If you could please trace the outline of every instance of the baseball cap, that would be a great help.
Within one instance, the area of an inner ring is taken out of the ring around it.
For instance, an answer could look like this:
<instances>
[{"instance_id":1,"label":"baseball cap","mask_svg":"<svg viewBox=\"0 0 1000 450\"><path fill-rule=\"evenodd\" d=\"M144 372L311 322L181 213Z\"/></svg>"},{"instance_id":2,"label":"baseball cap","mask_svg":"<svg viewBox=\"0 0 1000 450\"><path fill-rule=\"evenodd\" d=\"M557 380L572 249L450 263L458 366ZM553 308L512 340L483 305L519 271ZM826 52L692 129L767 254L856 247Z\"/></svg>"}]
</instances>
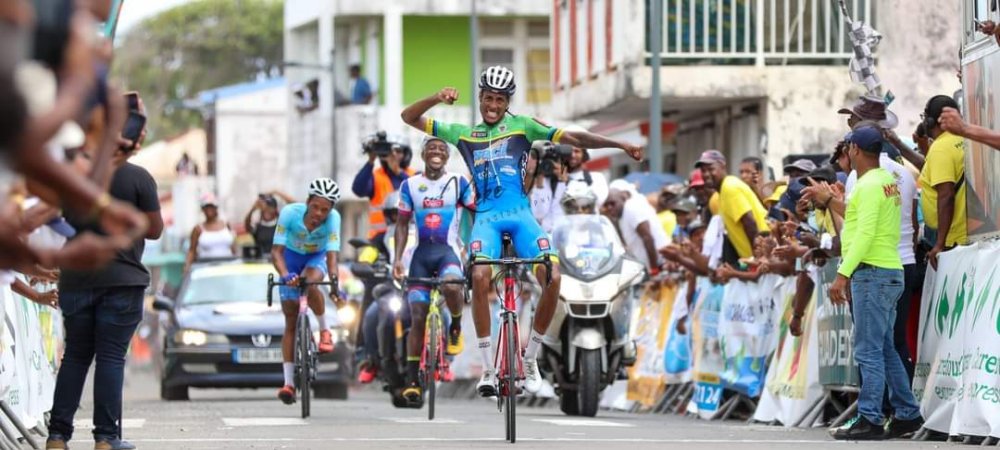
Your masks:
<instances>
[{"instance_id":1,"label":"baseball cap","mask_svg":"<svg viewBox=\"0 0 1000 450\"><path fill-rule=\"evenodd\" d=\"M775 187L774 191L769 197L765 199L763 203L766 205L769 203L773 204L779 202L782 196L787 190L788 186L783 184Z\"/></svg>"},{"instance_id":2,"label":"baseball cap","mask_svg":"<svg viewBox=\"0 0 1000 450\"><path fill-rule=\"evenodd\" d=\"M700 170L696 169L691 172L689 183L689 187L692 188L704 186L705 182L702 174Z\"/></svg>"},{"instance_id":3,"label":"baseball cap","mask_svg":"<svg viewBox=\"0 0 1000 450\"><path fill-rule=\"evenodd\" d=\"M803 184L810 185L809 179L820 182L834 183L838 181L836 174L836 171L832 165L825 165L812 171L802 180Z\"/></svg>"},{"instance_id":4,"label":"baseball cap","mask_svg":"<svg viewBox=\"0 0 1000 450\"><path fill-rule=\"evenodd\" d=\"M882 145L883 141L881 132L873 126L866 126L855 129L845 136L845 140L856 145L864 152L878 154L882 151Z\"/></svg>"},{"instance_id":5,"label":"baseball cap","mask_svg":"<svg viewBox=\"0 0 1000 450\"><path fill-rule=\"evenodd\" d=\"M784 166L783 170L787 173L790 170L798 170L807 173L814 171L817 167L815 163L808 159L802 159L795 160L793 163Z\"/></svg>"},{"instance_id":6,"label":"baseball cap","mask_svg":"<svg viewBox=\"0 0 1000 450\"><path fill-rule=\"evenodd\" d=\"M726 160L725 156L718 150L705 150L701 155L699 159L694 166L697 168L706 164L721 163L725 164Z\"/></svg>"},{"instance_id":7,"label":"baseball cap","mask_svg":"<svg viewBox=\"0 0 1000 450\"><path fill-rule=\"evenodd\" d=\"M690 198L684 197L676 199L671 202L668 209L672 211L679 211L689 213L694 211L697 209L697 205Z\"/></svg>"}]
</instances>

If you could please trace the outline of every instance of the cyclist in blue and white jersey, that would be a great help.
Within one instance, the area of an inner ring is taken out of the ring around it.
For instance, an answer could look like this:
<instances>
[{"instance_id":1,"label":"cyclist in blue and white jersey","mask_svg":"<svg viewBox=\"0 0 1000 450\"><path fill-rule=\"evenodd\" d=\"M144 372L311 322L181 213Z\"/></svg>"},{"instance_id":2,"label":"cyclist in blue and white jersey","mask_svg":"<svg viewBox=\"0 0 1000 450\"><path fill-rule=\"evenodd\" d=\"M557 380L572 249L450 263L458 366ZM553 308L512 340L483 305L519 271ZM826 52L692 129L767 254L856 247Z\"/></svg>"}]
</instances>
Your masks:
<instances>
[{"instance_id":1,"label":"cyclist in blue and white jersey","mask_svg":"<svg viewBox=\"0 0 1000 450\"><path fill-rule=\"evenodd\" d=\"M533 258L556 254L547 236L532 215L527 194L537 174L537 155L530 149L534 140L546 140L586 149L601 148L620 148L636 160L642 160L644 150L639 146L614 140L584 131L568 131L548 126L530 117L511 114L508 107L515 90L514 73L505 67L493 66L484 70L480 77L478 98L483 122L473 127L462 124L441 122L424 116L433 107L441 103L452 104L458 99L458 90L449 87L406 108L400 115L405 123L456 146L472 174L476 197L476 212L469 247L473 257L495 259L500 256L502 233L510 233L518 257ZM496 376L494 371L489 300L492 292L492 267L481 264L473 269L473 314L484 371L477 388L481 396L496 395ZM536 393L543 383L536 363L543 336L555 312L559 290L560 278L557 265L552 265L552 274L546 274L544 266L538 265L534 271L544 290L535 313L534 322L524 355L525 389ZM551 283L546 284L547 275L551 275Z\"/></svg>"},{"instance_id":2,"label":"cyclist in blue and white jersey","mask_svg":"<svg viewBox=\"0 0 1000 450\"><path fill-rule=\"evenodd\" d=\"M396 226L396 241L394 275L398 280L404 277L406 269L402 257L408 238L407 230L411 219L416 221L418 243L409 266L409 276L419 278L434 277L460 279L464 276L459 255L459 207L474 208L474 195L468 181L463 176L444 171L449 157L449 146L443 139L428 136L424 141L421 155L425 163L425 171L406 180L400 186L399 214ZM411 315L407 363L407 386L401 394L411 401L419 401L421 394L418 372L424 340L426 316L429 308L430 286L411 283L407 292ZM447 342L447 354L455 355L461 352L463 345L461 333L462 297L461 286L444 284L440 289L445 298L451 318Z\"/></svg>"},{"instance_id":3,"label":"cyclist in blue and white jersey","mask_svg":"<svg viewBox=\"0 0 1000 450\"><path fill-rule=\"evenodd\" d=\"M273 242L272 253L274 267L283 281L290 285L280 287L281 306L286 321L282 342L284 386L278 392L278 398L287 405L295 402L293 351L298 308L299 290L295 287L301 278L309 282L322 282L329 273L336 277L338 254L340 250L340 215L334 208L340 197L340 191L336 182L328 178L317 178L309 184L307 203L293 203L285 206L280 212ZM308 306L315 314L320 331L319 353L328 353L333 351L332 335L325 321L325 301L322 293L315 285L307 289ZM331 288L330 297L335 303L339 303L335 290Z\"/></svg>"}]
</instances>

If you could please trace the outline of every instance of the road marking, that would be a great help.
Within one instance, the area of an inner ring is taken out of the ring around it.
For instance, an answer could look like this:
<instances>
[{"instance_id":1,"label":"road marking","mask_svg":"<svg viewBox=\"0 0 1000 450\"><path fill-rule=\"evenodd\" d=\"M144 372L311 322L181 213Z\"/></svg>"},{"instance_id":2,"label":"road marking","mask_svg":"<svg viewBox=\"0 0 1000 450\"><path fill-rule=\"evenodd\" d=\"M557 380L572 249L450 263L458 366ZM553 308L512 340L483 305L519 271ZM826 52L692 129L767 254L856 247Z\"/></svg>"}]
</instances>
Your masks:
<instances>
[{"instance_id":1,"label":"road marking","mask_svg":"<svg viewBox=\"0 0 1000 450\"><path fill-rule=\"evenodd\" d=\"M576 427L634 427L636 425L602 420L584 419L532 419L536 422L548 423L554 425Z\"/></svg>"},{"instance_id":2,"label":"road marking","mask_svg":"<svg viewBox=\"0 0 1000 450\"><path fill-rule=\"evenodd\" d=\"M387 417L381 419L383 420L390 421L401 424L462 424L466 422L453 419L439 418L433 420L429 420L425 418L401 417Z\"/></svg>"},{"instance_id":3,"label":"road marking","mask_svg":"<svg viewBox=\"0 0 1000 450\"><path fill-rule=\"evenodd\" d=\"M341 437L331 437L327 438L163 438L129 439L130 442L139 443L239 442L505 442L503 438L453 438L419 437L355 438ZM617 439L611 438L534 438L518 437L518 441L543 442L587 442L610 443L651 443L674 444L834 444L839 442L828 439L804 440L754 439L668 439L624 438ZM913 445L905 441L896 441L892 442L880 442L879 445L891 444Z\"/></svg>"},{"instance_id":4,"label":"road marking","mask_svg":"<svg viewBox=\"0 0 1000 450\"><path fill-rule=\"evenodd\" d=\"M259 417L255 418L222 418L223 422L226 426L235 427L281 426L299 426L308 424L305 420L298 418L282 418L278 417L274 418L264 417Z\"/></svg>"},{"instance_id":5,"label":"road marking","mask_svg":"<svg viewBox=\"0 0 1000 450\"><path fill-rule=\"evenodd\" d=\"M143 419L122 419L122 428L127 429L138 429L143 427L147 419ZM77 429L93 429L94 427L92 421L89 419L74 420L74 427Z\"/></svg>"}]
</instances>

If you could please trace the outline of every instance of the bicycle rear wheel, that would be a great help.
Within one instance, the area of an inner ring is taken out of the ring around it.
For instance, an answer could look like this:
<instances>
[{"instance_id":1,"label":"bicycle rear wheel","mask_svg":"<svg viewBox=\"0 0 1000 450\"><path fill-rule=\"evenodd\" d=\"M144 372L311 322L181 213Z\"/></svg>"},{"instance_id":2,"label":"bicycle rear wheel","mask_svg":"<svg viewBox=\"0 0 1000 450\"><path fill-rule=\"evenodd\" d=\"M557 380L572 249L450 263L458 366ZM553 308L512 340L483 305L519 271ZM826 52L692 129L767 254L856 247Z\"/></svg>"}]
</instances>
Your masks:
<instances>
[{"instance_id":1,"label":"bicycle rear wheel","mask_svg":"<svg viewBox=\"0 0 1000 450\"><path fill-rule=\"evenodd\" d=\"M429 420L433 420L435 416L435 405L436 383L437 373L439 369L440 335L440 317L436 315L432 315L429 320L430 324L428 334L425 376L425 384L428 407L428 416Z\"/></svg>"},{"instance_id":2,"label":"bicycle rear wheel","mask_svg":"<svg viewBox=\"0 0 1000 450\"><path fill-rule=\"evenodd\" d=\"M311 385L312 358L310 352L310 343L312 339L308 316L302 315L299 320L297 331L297 337L296 354L298 374L297 372L298 389L301 401L301 414L302 418L308 418L310 415Z\"/></svg>"},{"instance_id":3,"label":"bicycle rear wheel","mask_svg":"<svg viewBox=\"0 0 1000 450\"><path fill-rule=\"evenodd\" d=\"M505 414L507 430L507 438L510 443L516 443L516 404L518 387L517 387L519 351L517 344L517 320L516 315L512 313L508 313L505 317L506 360L507 372L505 375L505 381L507 386L505 394Z\"/></svg>"}]
</instances>

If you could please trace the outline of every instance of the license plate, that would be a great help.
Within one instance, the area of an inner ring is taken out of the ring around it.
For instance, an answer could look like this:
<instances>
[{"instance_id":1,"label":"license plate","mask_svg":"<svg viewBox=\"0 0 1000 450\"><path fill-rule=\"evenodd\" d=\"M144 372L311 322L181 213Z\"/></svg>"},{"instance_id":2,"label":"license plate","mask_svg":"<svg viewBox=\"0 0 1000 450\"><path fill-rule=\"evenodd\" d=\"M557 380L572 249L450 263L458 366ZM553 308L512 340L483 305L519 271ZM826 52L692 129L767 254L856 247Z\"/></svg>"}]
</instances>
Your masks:
<instances>
[{"instance_id":1,"label":"license plate","mask_svg":"<svg viewBox=\"0 0 1000 450\"><path fill-rule=\"evenodd\" d=\"M268 348L264 349L248 348L240 348L233 351L233 362L240 364L251 364L274 363L280 363L283 359L281 348Z\"/></svg>"}]
</instances>

